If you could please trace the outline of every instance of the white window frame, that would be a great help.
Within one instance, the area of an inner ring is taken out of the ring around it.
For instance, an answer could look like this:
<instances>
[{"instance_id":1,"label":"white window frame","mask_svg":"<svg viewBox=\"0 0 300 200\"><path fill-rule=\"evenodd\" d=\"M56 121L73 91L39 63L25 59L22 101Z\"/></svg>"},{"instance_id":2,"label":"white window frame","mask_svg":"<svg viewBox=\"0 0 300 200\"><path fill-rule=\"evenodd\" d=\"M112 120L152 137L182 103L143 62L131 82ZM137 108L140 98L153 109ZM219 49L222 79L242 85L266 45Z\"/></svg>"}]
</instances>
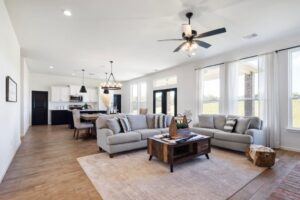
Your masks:
<instances>
[{"instance_id":1,"label":"white window frame","mask_svg":"<svg viewBox=\"0 0 300 200\"><path fill-rule=\"evenodd\" d=\"M253 96L252 98L248 98L242 97L244 98L238 98L238 102L243 101L251 100L253 105L251 105L255 107L255 101L256 101L260 102L262 99L262 97L257 97ZM256 57L246 59L239 61L239 65L238 68L239 68L241 63L244 62L250 61L253 60L257 60L257 64L258 64L257 66L259 71L259 60L257 59L259 59L256 55ZM258 93L260 88L259 81L258 79L258 81ZM260 109L258 106L258 110ZM245 109L244 112L245 114ZM256 116L259 117L261 116ZM252 113L254 114L256 113ZM254 116L256 115L252 115Z\"/></svg>"},{"instance_id":2,"label":"white window frame","mask_svg":"<svg viewBox=\"0 0 300 200\"><path fill-rule=\"evenodd\" d=\"M133 86L136 85L137 87L137 103L136 105L137 109L137 113L135 114L139 114L139 111L141 107L142 101L141 100L141 96L142 90L141 92L142 87L140 87L144 84L146 87L146 91L145 102L142 103L146 103L144 104L147 105L147 83L145 82L139 82L137 83L132 83L130 86L130 113L134 113L133 110L132 106L133 98L132 100L133 94Z\"/></svg>"},{"instance_id":3,"label":"white window frame","mask_svg":"<svg viewBox=\"0 0 300 200\"><path fill-rule=\"evenodd\" d=\"M170 86L174 86L177 85L178 81L178 79L177 75L173 75L171 76L167 76L169 77L155 79L153 82L153 88L162 88ZM157 86L157 82L159 81L164 81L165 83L165 84ZM170 83L169 80L172 79L175 78L176 82L175 80L175 83Z\"/></svg>"},{"instance_id":4,"label":"white window frame","mask_svg":"<svg viewBox=\"0 0 300 200\"><path fill-rule=\"evenodd\" d=\"M295 52L300 52L300 47L298 48L294 48L289 50L288 53L288 129L291 130L300 130L300 127L294 127L293 124L293 110L292 101L295 99L300 99L300 98L293 98L292 92L292 67L293 69L292 62L292 54Z\"/></svg>"},{"instance_id":5,"label":"white window frame","mask_svg":"<svg viewBox=\"0 0 300 200\"><path fill-rule=\"evenodd\" d=\"M202 101L200 107L201 105L201 110L203 114L207 114L205 113L203 113L203 107L205 103L218 103L219 105L219 111L216 113L214 114L218 114L223 113L223 101L224 97L221 95L223 95L224 83L223 84L224 79L225 78L221 77L225 75L223 67L225 66L221 65L216 65L208 68L206 69L209 70L215 68L219 68L219 82L220 92L219 96L220 96L218 100L213 100L205 101L204 99L204 95L202 92L202 98L201 96ZM204 81L204 77L203 76L202 83L199 84L203 85ZM201 87L203 88L200 90L204 91L204 87L202 86ZM205 70L205 68L204 68L200 70Z\"/></svg>"}]
</instances>

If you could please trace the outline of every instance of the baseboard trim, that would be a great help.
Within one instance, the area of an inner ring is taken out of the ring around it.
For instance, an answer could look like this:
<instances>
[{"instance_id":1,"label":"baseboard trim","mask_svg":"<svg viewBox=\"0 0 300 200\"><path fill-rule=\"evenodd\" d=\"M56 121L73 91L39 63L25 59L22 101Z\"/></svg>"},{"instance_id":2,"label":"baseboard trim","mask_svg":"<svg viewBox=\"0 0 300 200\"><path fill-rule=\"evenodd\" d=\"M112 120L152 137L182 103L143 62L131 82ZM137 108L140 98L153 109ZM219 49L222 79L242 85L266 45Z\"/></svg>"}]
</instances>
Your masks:
<instances>
[{"instance_id":1,"label":"baseboard trim","mask_svg":"<svg viewBox=\"0 0 300 200\"><path fill-rule=\"evenodd\" d=\"M300 149L290 147L282 146L281 145L280 149L287 150L289 151L300 152Z\"/></svg>"},{"instance_id":2,"label":"baseboard trim","mask_svg":"<svg viewBox=\"0 0 300 200\"><path fill-rule=\"evenodd\" d=\"M0 184L1 184L7 172L7 171L9 168L12 162L15 157L15 156L21 145L21 140L20 140L18 145L16 149L15 150L14 154L13 155L10 159L10 161L6 168L4 172L4 174L0 174Z\"/></svg>"}]
</instances>

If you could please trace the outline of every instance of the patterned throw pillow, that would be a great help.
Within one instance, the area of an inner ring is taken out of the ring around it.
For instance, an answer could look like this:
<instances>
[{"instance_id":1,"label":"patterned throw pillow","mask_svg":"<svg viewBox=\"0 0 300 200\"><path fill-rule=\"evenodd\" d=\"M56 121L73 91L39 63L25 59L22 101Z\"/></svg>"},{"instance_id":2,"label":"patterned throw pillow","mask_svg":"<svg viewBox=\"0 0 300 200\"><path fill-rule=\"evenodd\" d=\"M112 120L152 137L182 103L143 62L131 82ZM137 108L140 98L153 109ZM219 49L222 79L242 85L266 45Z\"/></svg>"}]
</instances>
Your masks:
<instances>
[{"instance_id":1,"label":"patterned throw pillow","mask_svg":"<svg viewBox=\"0 0 300 200\"><path fill-rule=\"evenodd\" d=\"M121 118L119 119L122 127L122 130L125 132L123 133L130 132L131 131L131 127L129 122L127 118L125 117L126 118Z\"/></svg>"},{"instance_id":2,"label":"patterned throw pillow","mask_svg":"<svg viewBox=\"0 0 300 200\"><path fill-rule=\"evenodd\" d=\"M167 119L166 115L155 115L154 122L154 128L166 128L167 126Z\"/></svg>"},{"instance_id":3,"label":"patterned throw pillow","mask_svg":"<svg viewBox=\"0 0 300 200\"><path fill-rule=\"evenodd\" d=\"M229 132L233 132L235 128L237 121L237 119L233 118L228 118L227 117L226 122L224 126L224 131Z\"/></svg>"}]
</instances>

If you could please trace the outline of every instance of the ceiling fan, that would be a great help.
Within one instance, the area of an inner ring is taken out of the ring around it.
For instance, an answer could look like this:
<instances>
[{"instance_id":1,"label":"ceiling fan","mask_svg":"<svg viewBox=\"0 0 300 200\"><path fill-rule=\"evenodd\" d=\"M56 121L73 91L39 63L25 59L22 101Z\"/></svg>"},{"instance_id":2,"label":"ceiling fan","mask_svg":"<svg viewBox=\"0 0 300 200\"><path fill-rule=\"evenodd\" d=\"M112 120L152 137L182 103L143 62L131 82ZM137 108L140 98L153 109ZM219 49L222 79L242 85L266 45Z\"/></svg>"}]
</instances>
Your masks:
<instances>
[{"instance_id":1,"label":"ceiling fan","mask_svg":"<svg viewBox=\"0 0 300 200\"><path fill-rule=\"evenodd\" d=\"M173 52L177 52L180 50L184 50L188 52L189 56L195 54L194 50L199 46L205 48L209 48L211 45L203 41L199 40L198 39L223 33L227 32L226 31L224 27L203 33L199 34L198 35L196 30L192 30L191 25L191 19L193 15L192 11L185 14L188 19L188 24L183 24L182 27L182 31L183 31L181 39L168 39L158 40L159 42L166 41L185 41L177 47Z\"/></svg>"}]
</instances>

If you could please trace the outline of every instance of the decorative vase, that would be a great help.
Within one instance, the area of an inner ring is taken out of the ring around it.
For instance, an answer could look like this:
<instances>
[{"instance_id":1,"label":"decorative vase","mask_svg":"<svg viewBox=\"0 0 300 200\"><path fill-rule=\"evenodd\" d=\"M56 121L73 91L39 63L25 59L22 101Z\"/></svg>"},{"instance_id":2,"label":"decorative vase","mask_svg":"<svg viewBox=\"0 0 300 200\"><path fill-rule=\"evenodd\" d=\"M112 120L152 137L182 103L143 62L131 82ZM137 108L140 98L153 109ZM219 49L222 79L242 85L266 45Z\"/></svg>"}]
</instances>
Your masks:
<instances>
[{"instance_id":1,"label":"decorative vase","mask_svg":"<svg viewBox=\"0 0 300 200\"><path fill-rule=\"evenodd\" d=\"M172 139L177 137L177 124L175 118L173 117L170 124L169 129L169 137Z\"/></svg>"}]
</instances>

